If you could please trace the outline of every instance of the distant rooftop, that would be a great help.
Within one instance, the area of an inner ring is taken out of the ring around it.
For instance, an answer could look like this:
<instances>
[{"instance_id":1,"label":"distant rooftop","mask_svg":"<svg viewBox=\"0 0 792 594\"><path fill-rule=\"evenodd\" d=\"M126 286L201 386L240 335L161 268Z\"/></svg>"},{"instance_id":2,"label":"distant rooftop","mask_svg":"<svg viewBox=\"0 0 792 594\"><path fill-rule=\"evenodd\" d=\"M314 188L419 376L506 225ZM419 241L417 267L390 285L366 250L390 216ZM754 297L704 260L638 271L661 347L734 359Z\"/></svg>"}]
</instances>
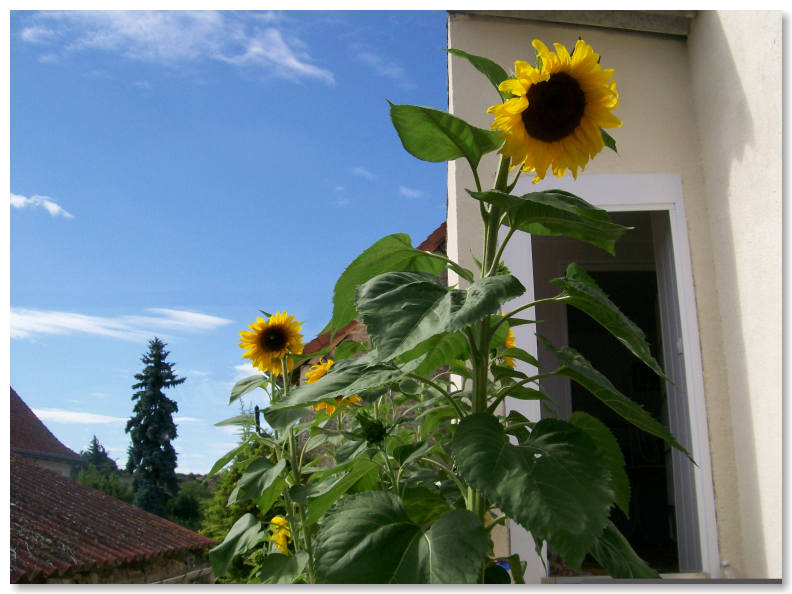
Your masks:
<instances>
[{"instance_id":1,"label":"distant rooftop","mask_svg":"<svg viewBox=\"0 0 792 594\"><path fill-rule=\"evenodd\" d=\"M11 386L10 391L10 447L12 452L30 455L37 455L51 458L77 462L81 461L81 457L58 440L47 428L20 397Z\"/></svg>"}]
</instances>

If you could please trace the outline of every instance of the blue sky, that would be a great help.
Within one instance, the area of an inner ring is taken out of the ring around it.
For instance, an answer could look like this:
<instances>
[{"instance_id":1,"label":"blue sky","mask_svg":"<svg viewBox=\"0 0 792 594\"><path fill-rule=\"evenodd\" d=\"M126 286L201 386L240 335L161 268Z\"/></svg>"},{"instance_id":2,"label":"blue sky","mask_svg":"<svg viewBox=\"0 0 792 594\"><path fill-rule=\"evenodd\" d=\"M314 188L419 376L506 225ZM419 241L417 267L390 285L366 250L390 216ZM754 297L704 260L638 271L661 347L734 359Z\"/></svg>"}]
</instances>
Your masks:
<instances>
[{"instance_id":1,"label":"blue sky","mask_svg":"<svg viewBox=\"0 0 792 594\"><path fill-rule=\"evenodd\" d=\"M166 393L179 404L177 448L180 472L204 472L237 441L234 435L212 424L240 411L227 400L233 382L252 373L238 346L238 335L262 310L289 312L302 322L306 342L330 319L332 286L347 263L383 235L406 231L417 245L445 219L445 165L418 162L403 150L389 120L387 101L447 108L445 12L11 12L10 21L10 384L62 442L79 453L94 435L123 466L129 441L123 427L132 410L131 388L149 339L157 335L166 342L177 371L188 381Z\"/></svg>"}]
</instances>

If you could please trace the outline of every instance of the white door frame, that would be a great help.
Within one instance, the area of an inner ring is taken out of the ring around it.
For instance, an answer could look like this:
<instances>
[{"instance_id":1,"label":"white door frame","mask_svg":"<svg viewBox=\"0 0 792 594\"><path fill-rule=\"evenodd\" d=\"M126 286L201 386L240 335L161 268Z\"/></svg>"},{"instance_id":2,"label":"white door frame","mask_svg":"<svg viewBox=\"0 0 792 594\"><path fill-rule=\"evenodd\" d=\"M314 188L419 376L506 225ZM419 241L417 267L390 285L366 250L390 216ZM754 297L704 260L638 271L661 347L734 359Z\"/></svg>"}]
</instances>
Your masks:
<instances>
[{"instance_id":1,"label":"white door frame","mask_svg":"<svg viewBox=\"0 0 792 594\"><path fill-rule=\"evenodd\" d=\"M517 195L556 187L571 192L592 204L609 211L668 211L674 257L674 271L676 276L691 433L691 454L697 464L694 473L702 568L711 578L720 578L720 567L706 408L694 287L681 177L676 174L596 174L583 176L578 180L567 177L560 180L553 178L534 185L528 179L522 178L513 192ZM526 285L526 293L518 299L505 305L505 311L534 300L533 265L530 234L516 233L504 253L505 264ZM525 581L536 581L544 571L540 564L532 565L530 561L535 556L533 540L524 529L512 523L510 527L511 550L530 562ZM516 345L537 356L537 344L532 325L515 327ZM516 410L534 420L540 419L539 402L506 399L507 410ZM526 367L525 372L533 371Z\"/></svg>"}]
</instances>

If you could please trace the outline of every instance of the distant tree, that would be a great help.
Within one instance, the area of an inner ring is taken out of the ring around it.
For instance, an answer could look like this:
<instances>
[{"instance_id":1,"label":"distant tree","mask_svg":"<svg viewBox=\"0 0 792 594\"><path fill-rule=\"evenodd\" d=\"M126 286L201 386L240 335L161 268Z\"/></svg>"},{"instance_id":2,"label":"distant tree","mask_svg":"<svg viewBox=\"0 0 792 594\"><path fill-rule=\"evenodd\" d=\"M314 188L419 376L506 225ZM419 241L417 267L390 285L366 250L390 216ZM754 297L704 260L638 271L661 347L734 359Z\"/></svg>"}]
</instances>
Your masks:
<instances>
[{"instance_id":1,"label":"distant tree","mask_svg":"<svg viewBox=\"0 0 792 594\"><path fill-rule=\"evenodd\" d=\"M134 376L139 381L131 387L137 390L132 397L132 401L137 401L133 409L133 414L125 427L131 438L126 469L133 474L134 505L163 517L167 516L166 505L169 498L176 495L179 488L175 473L177 455L170 442L178 436L172 415L179 410L177 404L165 396L162 390L183 383L186 378L178 378L173 371L173 364L165 360L169 354L161 340L155 338L149 342L149 350L141 359L145 366L142 372Z\"/></svg>"},{"instance_id":2,"label":"distant tree","mask_svg":"<svg viewBox=\"0 0 792 594\"><path fill-rule=\"evenodd\" d=\"M171 520L191 530L196 530L200 527L203 517L204 508L213 495L211 489L203 482L196 480L187 480L182 483L177 496L169 500L166 507Z\"/></svg>"},{"instance_id":3,"label":"distant tree","mask_svg":"<svg viewBox=\"0 0 792 594\"><path fill-rule=\"evenodd\" d=\"M94 435L89 445L87 450L82 450L80 454L85 462L94 466L101 474L106 476L114 472L117 473L118 469L116 462L108 455L105 449Z\"/></svg>"},{"instance_id":4,"label":"distant tree","mask_svg":"<svg viewBox=\"0 0 792 594\"><path fill-rule=\"evenodd\" d=\"M79 483L98 490L131 504L134 496L132 487L122 481L118 470L105 474L94 465L89 463L80 469L74 478Z\"/></svg>"}]
</instances>

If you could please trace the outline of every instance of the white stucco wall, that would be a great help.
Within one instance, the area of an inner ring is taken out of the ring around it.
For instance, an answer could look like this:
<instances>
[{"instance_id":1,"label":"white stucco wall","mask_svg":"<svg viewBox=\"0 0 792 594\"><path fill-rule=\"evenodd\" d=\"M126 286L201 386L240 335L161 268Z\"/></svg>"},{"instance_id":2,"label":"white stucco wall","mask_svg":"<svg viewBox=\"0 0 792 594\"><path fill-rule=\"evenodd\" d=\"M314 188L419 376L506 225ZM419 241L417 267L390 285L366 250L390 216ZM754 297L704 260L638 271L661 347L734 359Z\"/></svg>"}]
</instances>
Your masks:
<instances>
[{"instance_id":1,"label":"white stucco wall","mask_svg":"<svg viewBox=\"0 0 792 594\"><path fill-rule=\"evenodd\" d=\"M491 58L510 71L515 59L533 60L532 39L563 43L570 48L580 35L602 56L603 67L614 68L621 99L616 113L625 125L613 132L620 154L605 150L587 167L586 173L674 173L682 179L696 297L721 559L728 560L736 577L781 577L781 164L780 159L781 123L780 13L701 13L693 25L689 42L682 38L609 29L451 13L449 20L449 46ZM481 228L477 204L464 191L475 186L465 163L460 161L449 164L448 255L473 268L471 254L480 252ZM464 60L449 58L449 110L475 125L488 129L492 119L485 110L499 99L489 83ZM479 167L483 185L490 187L497 156L488 155Z\"/></svg>"},{"instance_id":2,"label":"white stucco wall","mask_svg":"<svg viewBox=\"0 0 792 594\"><path fill-rule=\"evenodd\" d=\"M781 248L782 242L781 129L782 71L781 48L782 20L779 12L702 12L694 20L689 38L689 55L696 121L702 150L700 160L709 224L714 245L714 267L717 296L717 310L723 330L724 371L728 387L728 401L718 413L722 423L730 425L734 462L729 478L736 481L737 493L729 493L729 513L739 515L740 550L723 540L721 556L732 564L738 575L782 578L782 474L781 455L782 303ZM720 516L719 523L732 521Z\"/></svg>"}]
</instances>

